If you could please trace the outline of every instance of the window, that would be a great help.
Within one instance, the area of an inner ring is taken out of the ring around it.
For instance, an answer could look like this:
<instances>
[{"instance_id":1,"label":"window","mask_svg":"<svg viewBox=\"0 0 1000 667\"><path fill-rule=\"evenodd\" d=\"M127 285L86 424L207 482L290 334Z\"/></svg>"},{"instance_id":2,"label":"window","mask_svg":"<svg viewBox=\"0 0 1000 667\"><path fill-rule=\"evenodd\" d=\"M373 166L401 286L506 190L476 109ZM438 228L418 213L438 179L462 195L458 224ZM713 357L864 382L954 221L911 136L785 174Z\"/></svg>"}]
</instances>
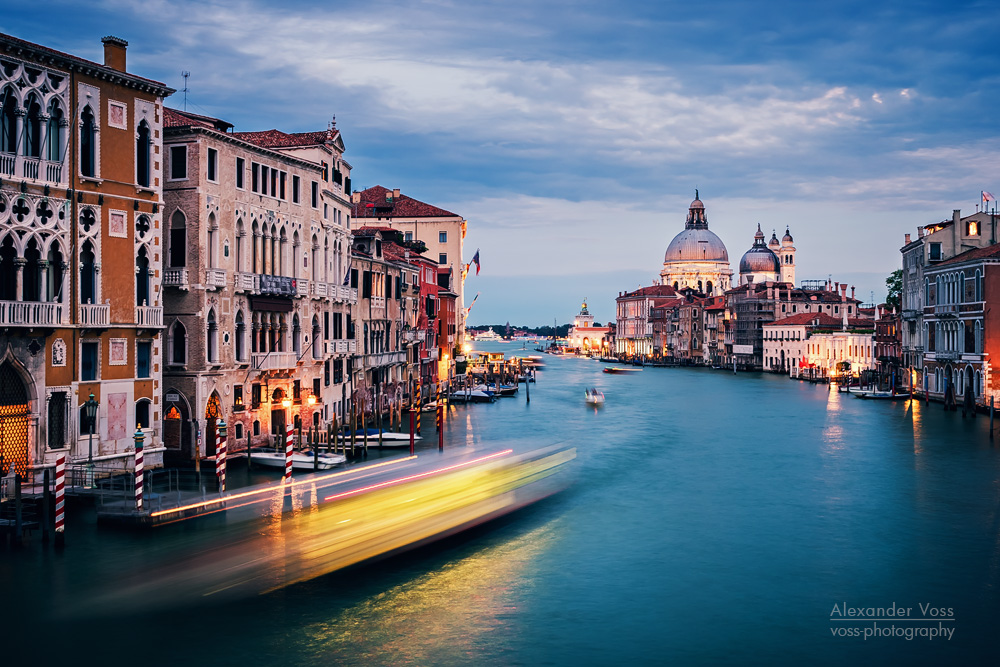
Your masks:
<instances>
[{"instance_id":1,"label":"window","mask_svg":"<svg viewBox=\"0 0 1000 667\"><path fill-rule=\"evenodd\" d=\"M150 270L150 264L147 251L145 247L141 247L137 254L135 266L136 268L135 278L136 284L136 306L144 307L150 305L150 278L152 274Z\"/></svg>"},{"instance_id":2,"label":"window","mask_svg":"<svg viewBox=\"0 0 1000 667\"><path fill-rule=\"evenodd\" d=\"M100 341L86 341L81 344L81 366L80 375L81 381L93 381L98 379L99 375L99 361Z\"/></svg>"},{"instance_id":3,"label":"window","mask_svg":"<svg viewBox=\"0 0 1000 667\"><path fill-rule=\"evenodd\" d=\"M171 330L169 343L170 357L169 362L172 364L182 365L186 363L186 330L180 321L176 321Z\"/></svg>"},{"instance_id":4,"label":"window","mask_svg":"<svg viewBox=\"0 0 1000 667\"><path fill-rule=\"evenodd\" d=\"M136 350L137 378L147 378L151 377L152 345L151 341L138 341Z\"/></svg>"},{"instance_id":5,"label":"window","mask_svg":"<svg viewBox=\"0 0 1000 667\"><path fill-rule=\"evenodd\" d=\"M136 145L136 182L139 187L149 187L151 183L151 154L152 148L151 135L151 131L147 122L144 119L139 125L137 134Z\"/></svg>"},{"instance_id":6,"label":"window","mask_svg":"<svg viewBox=\"0 0 1000 667\"><path fill-rule=\"evenodd\" d=\"M329 214L328 205L325 201L323 204L323 218L325 219L329 219Z\"/></svg>"},{"instance_id":7,"label":"window","mask_svg":"<svg viewBox=\"0 0 1000 667\"><path fill-rule=\"evenodd\" d=\"M447 232L445 231L440 231L439 234L439 243L447 243Z\"/></svg>"},{"instance_id":8,"label":"window","mask_svg":"<svg viewBox=\"0 0 1000 667\"><path fill-rule=\"evenodd\" d=\"M251 174L251 190L254 192L258 192L259 188L259 174L260 166L256 163L252 163Z\"/></svg>"},{"instance_id":9,"label":"window","mask_svg":"<svg viewBox=\"0 0 1000 667\"><path fill-rule=\"evenodd\" d=\"M311 206L314 208L318 208L319 204L319 187L317 182L313 181L311 184Z\"/></svg>"},{"instance_id":10,"label":"window","mask_svg":"<svg viewBox=\"0 0 1000 667\"><path fill-rule=\"evenodd\" d=\"M404 240L407 241L412 241L413 239L413 232L405 232L404 235Z\"/></svg>"},{"instance_id":11,"label":"window","mask_svg":"<svg viewBox=\"0 0 1000 667\"><path fill-rule=\"evenodd\" d=\"M245 160L242 158L236 158L236 166L235 173L236 187L239 189L244 189Z\"/></svg>"},{"instance_id":12,"label":"window","mask_svg":"<svg viewBox=\"0 0 1000 667\"><path fill-rule=\"evenodd\" d=\"M96 302L97 297L96 292L97 282L94 246L89 239L83 245L80 255L80 298L82 304L92 304Z\"/></svg>"},{"instance_id":13,"label":"window","mask_svg":"<svg viewBox=\"0 0 1000 667\"><path fill-rule=\"evenodd\" d=\"M84 109L81 118L80 141L81 172L82 176L89 177L96 177L97 170L96 139L96 124L94 115L89 106ZM5 102L4 111L5 117L8 107Z\"/></svg>"},{"instance_id":14,"label":"window","mask_svg":"<svg viewBox=\"0 0 1000 667\"><path fill-rule=\"evenodd\" d=\"M286 199L286 191L287 173L283 171L280 174L280 188L279 197L282 201Z\"/></svg>"},{"instance_id":15,"label":"window","mask_svg":"<svg viewBox=\"0 0 1000 667\"><path fill-rule=\"evenodd\" d=\"M292 201L297 204L300 203L300 177L296 175L292 175Z\"/></svg>"},{"instance_id":16,"label":"window","mask_svg":"<svg viewBox=\"0 0 1000 667\"><path fill-rule=\"evenodd\" d=\"M243 396L243 384L235 384L233 387L233 392L234 400L233 404L234 408L234 411L241 411L244 409Z\"/></svg>"},{"instance_id":17,"label":"window","mask_svg":"<svg viewBox=\"0 0 1000 667\"><path fill-rule=\"evenodd\" d=\"M212 148L208 148L207 153L207 180L214 182L217 182L217 169L218 151Z\"/></svg>"},{"instance_id":18,"label":"window","mask_svg":"<svg viewBox=\"0 0 1000 667\"><path fill-rule=\"evenodd\" d=\"M208 312L206 335L207 333L206 344L206 358L209 363L214 363L218 362L218 328L214 308Z\"/></svg>"},{"instance_id":19,"label":"window","mask_svg":"<svg viewBox=\"0 0 1000 667\"><path fill-rule=\"evenodd\" d=\"M447 254L445 253L440 253L439 256L439 264L443 264L441 265L447 264L448 259L447 258Z\"/></svg>"},{"instance_id":20,"label":"window","mask_svg":"<svg viewBox=\"0 0 1000 667\"><path fill-rule=\"evenodd\" d=\"M293 381L292 394L292 399L294 403L301 404L301 380L297 379Z\"/></svg>"},{"instance_id":21,"label":"window","mask_svg":"<svg viewBox=\"0 0 1000 667\"><path fill-rule=\"evenodd\" d=\"M234 431L235 439L239 440L244 438L244 433L243 424L239 422L235 423Z\"/></svg>"},{"instance_id":22,"label":"window","mask_svg":"<svg viewBox=\"0 0 1000 667\"><path fill-rule=\"evenodd\" d=\"M48 406L48 417L47 426L48 448L53 449L61 448L65 445L66 415L68 401L67 392L52 392L49 397Z\"/></svg>"},{"instance_id":23,"label":"window","mask_svg":"<svg viewBox=\"0 0 1000 667\"><path fill-rule=\"evenodd\" d=\"M141 399L135 403L135 418L136 428L149 428L151 423L150 418L150 401L147 399Z\"/></svg>"},{"instance_id":24,"label":"window","mask_svg":"<svg viewBox=\"0 0 1000 667\"><path fill-rule=\"evenodd\" d=\"M258 409L261 403L262 391L261 385L258 383L253 383L251 389L251 409ZM259 434L256 425L255 427L255 434Z\"/></svg>"},{"instance_id":25,"label":"window","mask_svg":"<svg viewBox=\"0 0 1000 667\"><path fill-rule=\"evenodd\" d=\"M170 180L183 180L187 178L187 159L186 161L187 148L184 144L180 146L172 146L170 149L170 161L171 165Z\"/></svg>"},{"instance_id":26,"label":"window","mask_svg":"<svg viewBox=\"0 0 1000 667\"><path fill-rule=\"evenodd\" d=\"M180 210L176 210L171 217L169 242L170 240L169 257L171 267L182 267L186 266L186 220L184 215Z\"/></svg>"},{"instance_id":27,"label":"window","mask_svg":"<svg viewBox=\"0 0 1000 667\"><path fill-rule=\"evenodd\" d=\"M941 243L929 243L929 261L940 261L942 258Z\"/></svg>"}]
</instances>

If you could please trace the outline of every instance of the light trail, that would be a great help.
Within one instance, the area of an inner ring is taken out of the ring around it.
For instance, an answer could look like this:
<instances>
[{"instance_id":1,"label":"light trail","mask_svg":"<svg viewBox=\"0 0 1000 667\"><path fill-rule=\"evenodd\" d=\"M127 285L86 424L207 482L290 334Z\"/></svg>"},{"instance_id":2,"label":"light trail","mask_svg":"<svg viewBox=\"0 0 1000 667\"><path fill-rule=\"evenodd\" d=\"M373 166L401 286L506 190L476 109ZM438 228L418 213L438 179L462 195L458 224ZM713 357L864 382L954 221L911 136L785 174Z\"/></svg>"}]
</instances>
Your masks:
<instances>
[{"instance_id":1,"label":"light trail","mask_svg":"<svg viewBox=\"0 0 1000 667\"><path fill-rule=\"evenodd\" d=\"M209 507L230 501L270 493L277 490L292 489L300 485L313 484L348 475L356 474L391 465L396 465L417 459L418 457L414 455L374 464L360 468L342 471L318 477L313 477L287 484L270 485L263 488L181 506L158 511L150 513L150 517L157 517L199 508L200 507ZM240 507L265 499L261 498L250 503L243 503L236 507ZM235 509L235 506L228 509ZM367 475L359 475L363 477Z\"/></svg>"},{"instance_id":2,"label":"light trail","mask_svg":"<svg viewBox=\"0 0 1000 667\"><path fill-rule=\"evenodd\" d=\"M329 501L361 493L379 488L390 486L404 482L437 474L470 465L487 460L507 455L513 453L512 448L465 462L426 472L395 479L384 482L330 496L324 498L324 501Z\"/></svg>"}]
</instances>

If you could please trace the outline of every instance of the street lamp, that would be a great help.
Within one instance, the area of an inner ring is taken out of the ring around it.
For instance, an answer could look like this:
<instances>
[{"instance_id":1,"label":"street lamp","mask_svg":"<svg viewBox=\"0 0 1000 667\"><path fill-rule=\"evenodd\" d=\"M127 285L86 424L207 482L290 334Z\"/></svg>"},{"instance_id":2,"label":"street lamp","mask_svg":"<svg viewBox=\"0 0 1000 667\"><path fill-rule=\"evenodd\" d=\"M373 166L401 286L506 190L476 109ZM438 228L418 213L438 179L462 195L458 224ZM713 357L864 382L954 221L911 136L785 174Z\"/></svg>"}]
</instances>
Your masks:
<instances>
[{"instance_id":1,"label":"street lamp","mask_svg":"<svg viewBox=\"0 0 1000 667\"><path fill-rule=\"evenodd\" d=\"M99 402L96 401L91 391L88 401L84 403L84 412L89 424L90 431L88 464L92 469L93 465L93 438L96 418L99 406Z\"/></svg>"}]
</instances>

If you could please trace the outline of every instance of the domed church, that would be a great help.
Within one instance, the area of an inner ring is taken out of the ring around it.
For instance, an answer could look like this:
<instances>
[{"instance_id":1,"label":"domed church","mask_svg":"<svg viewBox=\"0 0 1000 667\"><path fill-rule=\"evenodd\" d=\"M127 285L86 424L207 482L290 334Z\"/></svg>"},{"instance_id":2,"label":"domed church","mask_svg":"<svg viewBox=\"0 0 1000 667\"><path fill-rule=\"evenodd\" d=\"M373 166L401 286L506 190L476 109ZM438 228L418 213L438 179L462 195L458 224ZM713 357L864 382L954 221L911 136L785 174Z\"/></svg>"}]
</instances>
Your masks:
<instances>
[{"instance_id":1,"label":"domed church","mask_svg":"<svg viewBox=\"0 0 1000 667\"><path fill-rule=\"evenodd\" d=\"M759 224L752 247L741 258L739 270L739 286L746 285L747 283L782 282L794 284L795 278L794 249L793 240L788 228L780 243L774 232L770 241L765 244L763 233Z\"/></svg>"},{"instance_id":2,"label":"domed church","mask_svg":"<svg viewBox=\"0 0 1000 667\"><path fill-rule=\"evenodd\" d=\"M676 289L691 287L708 295L721 294L730 287L733 272L730 267L727 249L721 239L709 229L705 207L696 190L696 198L690 205L684 230L675 236L668 246L664 258L664 264L661 272L662 284L672 286Z\"/></svg>"}]
</instances>

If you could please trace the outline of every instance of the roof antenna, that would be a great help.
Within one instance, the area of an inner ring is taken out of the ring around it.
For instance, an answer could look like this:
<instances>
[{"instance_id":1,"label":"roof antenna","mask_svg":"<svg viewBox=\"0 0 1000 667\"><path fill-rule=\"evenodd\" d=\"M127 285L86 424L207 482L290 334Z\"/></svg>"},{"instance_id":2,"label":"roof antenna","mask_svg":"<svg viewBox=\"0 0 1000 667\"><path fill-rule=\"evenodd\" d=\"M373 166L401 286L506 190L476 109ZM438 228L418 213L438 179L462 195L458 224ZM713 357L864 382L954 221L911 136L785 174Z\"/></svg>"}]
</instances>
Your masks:
<instances>
[{"instance_id":1,"label":"roof antenna","mask_svg":"<svg viewBox=\"0 0 1000 667\"><path fill-rule=\"evenodd\" d=\"M187 95L189 90L188 85L188 79L190 76L190 71L182 71L182 76L184 80L184 86L183 90L184 96L183 103L185 113L187 110Z\"/></svg>"}]
</instances>

